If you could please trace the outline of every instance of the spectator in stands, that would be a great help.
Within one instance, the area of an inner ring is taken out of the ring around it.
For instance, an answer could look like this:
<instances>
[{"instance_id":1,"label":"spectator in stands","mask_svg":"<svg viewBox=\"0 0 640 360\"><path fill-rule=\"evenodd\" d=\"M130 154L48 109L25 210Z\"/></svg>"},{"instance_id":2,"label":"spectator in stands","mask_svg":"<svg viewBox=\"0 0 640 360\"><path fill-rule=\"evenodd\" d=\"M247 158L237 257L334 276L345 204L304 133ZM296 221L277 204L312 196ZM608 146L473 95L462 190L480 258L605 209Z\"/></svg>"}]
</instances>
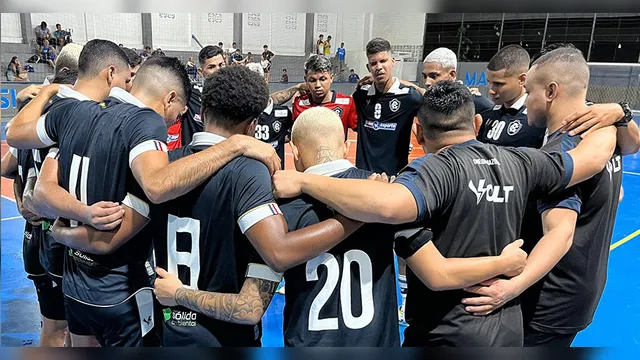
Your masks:
<instances>
[{"instance_id":1,"label":"spectator in stands","mask_svg":"<svg viewBox=\"0 0 640 360\"><path fill-rule=\"evenodd\" d=\"M57 54L55 48L49 45L49 41L47 40L43 40L43 44L41 48L41 62L45 62L49 64L52 68L55 68L55 60L57 56Z\"/></svg>"},{"instance_id":2,"label":"spectator in stands","mask_svg":"<svg viewBox=\"0 0 640 360\"><path fill-rule=\"evenodd\" d=\"M349 81L351 83L356 83L358 82L360 78L359 78L358 74L355 73L354 69L352 69L350 70Z\"/></svg>"},{"instance_id":3,"label":"spectator in stands","mask_svg":"<svg viewBox=\"0 0 640 360\"><path fill-rule=\"evenodd\" d=\"M151 47L149 46L145 46L144 48L144 52L140 53L140 55L142 58L146 58L150 56L151 56Z\"/></svg>"},{"instance_id":4,"label":"spectator in stands","mask_svg":"<svg viewBox=\"0 0 640 360\"><path fill-rule=\"evenodd\" d=\"M29 81L27 73L23 71L22 66L17 56L14 56L8 65L6 75L8 81Z\"/></svg>"},{"instance_id":5,"label":"spectator in stands","mask_svg":"<svg viewBox=\"0 0 640 360\"><path fill-rule=\"evenodd\" d=\"M269 50L268 45L265 44L263 47L262 59L261 64L265 73L265 79L269 84L269 75L272 62L272 61L275 57L275 54Z\"/></svg>"},{"instance_id":6,"label":"spectator in stands","mask_svg":"<svg viewBox=\"0 0 640 360\"><path fill-rule=\"evenodd\" d=\"M251 52L248 52L246 58L246 62L248 63L252 63L253 61L253 57Z\"/></svg>"},{"instance_id":7,"label":"spectator in stands","mask_svg":"<svg viewBox=\"0 0 640 360\"><path fill-rule=\"evenodd\" d=\"M131 69L131 76L130 80L126 84L126 89L128 92L132 89L134 79L141 65L143 59L136 52L131 49L124 47L122 48L126 55L128 60L129 65Z\"/></svg>"},{"instance_id":8,"label":"spectator in stands","mask_svg":"<svg viewBox=\"0 0 640 360\"><path fill-rule=\"evenodd\" d=\"M325 54L324 53L324 38L323 34L320 34L316 44L316 54L321 55Z\"/></svg>"},{"instance_id":9,"label":"spectator in stands","mask_svg":"<svg viewBox=\"0 0 640 360\"><path fill-rule=\"evenodd\" d=\"M194 61L193 57L189 57L189 58L186 64L186 69L191 81L196 81L198 75L197 66Z\"/></svg>"},{"instance_id":10,"label":"spectator in stands","mask_svg":"<svg viewBox=\"0 0 640 360\"><path fill-rule=\"evenodd\" d=\"M230 53L230 59L229 64L234 64L235 58L238 56L242 56L241 51L240 49L236 49L235 47L231 49L228 50L230 50L229 55ZM234 50L232 53L231 50Z\"/></svg>"},{"instance_id":11,"label":"spectator in stands","mask_svg":"<svg viewBox=\"0 0 640 360\"><path fill-rule=\"evenodd\" d=\"M235 65L244 66L246 62L246 60L240 52L240 50L238 50L233 59L232 65Z\"/></svg>"},{"instance_id":12,"label":"spectator in stands","mask_svg":"<svg viewBox=\"0 0 640 360\"><path fill-rule=\"evenodd\" d=\"M51 39L51 33L45 21L42 21L40 25L35 28L36 41L39 46L42 47L45 40L47 40Z\"/></svg>"},{"instance_id":13,"label":"spectator in stands","mask_svg":"<svg viewBox=\"0 0 640 360\"><path fill-rule=\"evenodd\" d=\"M332 37L329 35L324 43L323 49L324 51L324 55L329 56L331 55L331 41Z\"/></svg>"},{"instance_id":14,"label":"spectator in stands","mask_svg":"<svg viewBox=\"0 0 640 360\"><path fill-rule=\"evenodd\" d=\"M344 42L341 42L340 47L336 49L336 53L335 55L339 62L339 72L338 81L343 83L344 79L344 72L346 68L345 60L346 58L346 50L344 47Z\"/></svg>"},{"instance_id":15,"label":"spectator in stands","mask_svg":"<svg viewBox=\"0 0 640 360\"><path fill-rule=\"evenodd\" d=\"M64 30L61 28L61 24L56 24L56 30L54 33L55 40L56 44L60 49L63 47L67 44L72 42L71 39L71 35L68 31Z\"/></svg>"},{"instance_id":16,"label":"spectator in stands","mask_svg":"<svg viewBox=\"0 0 640 360\"><path fill-rule=\"evenodd\" d=\"M283 69L282 74L281 82L284 83L288 83L288 77L287 70L285 69Z\"/></svg>"}]
</instances>

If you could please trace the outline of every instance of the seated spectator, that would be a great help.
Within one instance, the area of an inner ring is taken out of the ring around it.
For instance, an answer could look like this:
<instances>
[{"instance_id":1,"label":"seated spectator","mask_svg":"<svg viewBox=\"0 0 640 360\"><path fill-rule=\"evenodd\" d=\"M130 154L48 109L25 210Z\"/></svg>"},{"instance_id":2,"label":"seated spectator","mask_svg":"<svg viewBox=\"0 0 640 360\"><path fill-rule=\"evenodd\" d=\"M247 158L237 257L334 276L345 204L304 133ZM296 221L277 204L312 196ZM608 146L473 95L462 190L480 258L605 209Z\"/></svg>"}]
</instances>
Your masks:
<instances>
[{"instance_id":1,"label":"seated spectator","mask_svg":"<svg viewBox=\"0 0 640 360\"><path fill-rule=\"evenodd\" d=\"M249 63L254 62L253 59L252 53L250 52L248 52L246 58L246 62Z\"/></svg>"},{"instance_id":2,"label":"seated spectator","mask_svg":"<svg viewBox=\"0 0 640 360\"><path fill-rule=\"evenodd\" d=\"M349 81L351 83L356 83L358 82L360 78L359 78L358 74L355 73L354 69L352 69L350 70Z\"/></svg>"},{"instance_id":3,"label":"seated spectator","mask_svg":"<svg viewBox=\"0 0 640 360\"><path fill-rule=\"evenodd\" d=\"M288 77L287 70L285 69L283 69L282 74L281 82L284 83L288 83Z\"/></svg>"},{"instance_id":4,"label":"seated spectator","mask_svg":"<svg viewBox=\"0 0 640 360\"><path fill-rule=\"evenodd\" d=\"M47 40L43 40L43 44L41 50L41 55L40 53L41 58L40 62L47 62L51 67L55 67L55 61L57 54L55 50L56 49L49 45L49 41Z\"/></svg>"},{"instance_id":5,"label":"seated spectator","mask_svg":"<svg viewBox=\"0 0 640 360\"><path fill-rule=\"evenodd\" d=\"M237 56L241 56L242 58L241 50L239 49L234 49L234 52L230 53L230 64L233 64L235 59Z\"/></svg>"},{"instance_id":6,"label":"seated spectator","mask_svg":"<svg viewBox=\"0 0 640 360\"><path fill-rule=\"evenodd\" d=\"M47 26L47 23L44 21L42 21L40 26L37 26L34 31L35 31L37 45L38 44L40 47L43 46L43 41L51 39L52 36L50 31Z\"/></svg>"},{"instance_id":7,"label":"seated spectator","mask_svg":"<svg viewBox=\"0 0 640 360\"><path fill-rule=\"evenodd\" d=\"M8 65L6 75L8 81L29 81L27 72L23 71L22 66L17 56L14 56Z\"/></svg>"},{"instance_id":8,"label":"seated spectator","mask_svg":"<svg viewBox=\"0 0 640 360\"><path fill-rule=\"evenodd\" d=\"M71 38L71 34L67 31L62 29L60 24L56 24L56 31L54 32L55 42L59 48L61 48L67 44L72 42Z\"/></svg>"},{"instance_id":9,"label":"seated spectator","mask_svg":"<svg viewBox=\"0 0 640 360\"><path fill-rule=\"evenodd\" d=\"M245 65L246 59L240 54L236 53L232 61L232 65L236 65L243 66Z\"/></svg>"},{"instance_id":10,"label":"seated spectator","mask_svg":"<svg viewBox=\"0 0 640 360\"><path fill-rule=\"evenodd\" d=\"M144 51L140 53L140 56L144 58L151 56L151 47L149 46L145 46L144 49Z\"/></svg>"}]
</instances>

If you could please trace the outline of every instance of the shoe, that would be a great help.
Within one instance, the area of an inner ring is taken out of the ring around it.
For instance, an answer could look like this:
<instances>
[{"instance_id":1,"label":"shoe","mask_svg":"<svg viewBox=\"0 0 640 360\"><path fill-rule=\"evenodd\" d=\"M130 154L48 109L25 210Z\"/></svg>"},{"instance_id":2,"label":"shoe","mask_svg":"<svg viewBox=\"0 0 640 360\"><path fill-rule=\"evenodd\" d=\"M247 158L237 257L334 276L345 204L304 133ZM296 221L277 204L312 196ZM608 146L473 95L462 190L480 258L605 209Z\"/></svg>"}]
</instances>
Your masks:
<instances>
[{"instance_id":1,"label":"shoe","mask_svg":"<svg viewBox=\"0 0 640 360\"><path fill-rule=\"evenodd\" d=\"M399 307L398 309L398 313L399 325L405 326L409 326L408 325L405 319L405 315L403 309L402 311L402 307Z\"/></svg>"}]
</instances>

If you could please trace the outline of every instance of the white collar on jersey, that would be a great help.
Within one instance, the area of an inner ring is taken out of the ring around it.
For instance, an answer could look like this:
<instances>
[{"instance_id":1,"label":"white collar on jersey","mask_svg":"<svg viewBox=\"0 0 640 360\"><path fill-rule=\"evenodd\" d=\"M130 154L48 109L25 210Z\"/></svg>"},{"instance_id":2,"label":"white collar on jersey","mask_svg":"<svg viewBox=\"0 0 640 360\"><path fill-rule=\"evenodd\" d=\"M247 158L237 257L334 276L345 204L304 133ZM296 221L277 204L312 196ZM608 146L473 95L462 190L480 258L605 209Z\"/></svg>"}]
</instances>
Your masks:
<instances>
[{"instance_id":1,"label":"white collar on jersey","mask_svg":"<svg viewBox=\"0 0 640 360\"><path fill-rule=\"evenodd\" d=\"M400 89L400 83L401 85L399 78L393 76L392 81L393 79L393 84L387 93L392 94L401 94L408 93L409 89L410 88L406 88ZM376 88L374 84L370 84L368 90L368 95L372 96L376 94L377 92Z\"/></svg>"},{"instance_id":2,"label":"white collar on jersey","mask_svg":"<svg viewBox=\"0 0 640 360\"><path fill-rule=\"evenodd\" d=\"M57 95L61 98L71 98L83 101L92 100L85 96L85 95L78 92L67 86L61 85L58 91Z\"/></svg>"},{"instance_id":3,"label":"white collar on jersey","mask_svg":"<svg viewBox=\"0 0 640 360\"><path fill-rule=\"evenodd\" d=\"M215 134L207 132L198 132L193 135L191 145L196 146L204 145L208 146L215 145L227 139L222 136Z\"/></svg>"},{"instance_id":4,"label":"white collar on jersey","mask_svg":"<svg viewBox=\"0 0 640 360\"><path fill-rule=\"evenodd\" d=\"M265 108L263 112L268 115L270 115L272 112L274 105L273 100L270 96L269 101L267 108Z\"/></svg>"},{"instance_id":5,"label":"white collar on jersey","mask_svg":"<svg viewBox=\"0 0 640 360\"><path fill-rule=\"evenodd\" d=\"M318 175L327 176L331 176L345 171L355 166L352 163L345 159L340 159L312 166L306 169L304 172Z\"/></svg>"},{"instance_id":6,"label":"white collar on jersey","mask_svg":"<svg viewBox=\"0 0 640 360\"><path fill-rule=\"evenodd\" d=\"M527 94L526 93L518 99L511 107L508 108L513 109L517 109L517 110L521 109L524 105L527 98ZM495 105L493 109L494 110L498 110L502 108L502 105Z\"/></svg>"},{"instance_id":7,"label":"white collar on jersey","mask_svg":"<svg viewBox=\"0 0 640 360\"><path fill-rule=\"evenodd\" d=\"M109 96L117 99L125 103L128 103L137 106L141 108L148 108L148 106L143 103L138 99L125 90L118 87L113 87L110 92Z\"/></svg>"}]
</instances>

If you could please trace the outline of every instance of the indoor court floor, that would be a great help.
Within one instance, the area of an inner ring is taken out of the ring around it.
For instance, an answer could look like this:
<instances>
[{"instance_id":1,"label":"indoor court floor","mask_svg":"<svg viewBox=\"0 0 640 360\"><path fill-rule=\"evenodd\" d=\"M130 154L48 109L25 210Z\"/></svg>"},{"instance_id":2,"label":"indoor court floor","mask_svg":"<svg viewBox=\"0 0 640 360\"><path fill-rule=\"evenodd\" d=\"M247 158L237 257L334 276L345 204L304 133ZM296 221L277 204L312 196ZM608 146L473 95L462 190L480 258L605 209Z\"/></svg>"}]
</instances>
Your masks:
<instances>
[{"instance_id":1,"label":"indoor court floor","mask_svg":"<svg viewBox=\"0 0 640 360\"><path fill-rule=\"evenodd\" d=\"M593 323L584 331L579 334L573 345L583 347L608 347L637 348L640 344L640 277L636 274L640 253L640 215L638 211L640 204L640 154L624 158L623 177L624 199L619 206L617 219L611 243L609 268L607 285ZM2 331L0 346L38 346L40 318L35 290L31 281L26 278L22 261L22 234L25 223L16 209L11 182L2 178L1 231L1 327ZM283 346L282 333L282 317L284 306L284 296L276 294L267 313L263 319L263 346ZM350 140L349 160L355 161L355 134L351 134ZM421 148L414 142L414 149L410 157L422 156ZM8 149L4 137L4 122L2 128L2 156ZM287 151L287 169L293 169L291 153Z\"/></svg>"}]
</instances>

